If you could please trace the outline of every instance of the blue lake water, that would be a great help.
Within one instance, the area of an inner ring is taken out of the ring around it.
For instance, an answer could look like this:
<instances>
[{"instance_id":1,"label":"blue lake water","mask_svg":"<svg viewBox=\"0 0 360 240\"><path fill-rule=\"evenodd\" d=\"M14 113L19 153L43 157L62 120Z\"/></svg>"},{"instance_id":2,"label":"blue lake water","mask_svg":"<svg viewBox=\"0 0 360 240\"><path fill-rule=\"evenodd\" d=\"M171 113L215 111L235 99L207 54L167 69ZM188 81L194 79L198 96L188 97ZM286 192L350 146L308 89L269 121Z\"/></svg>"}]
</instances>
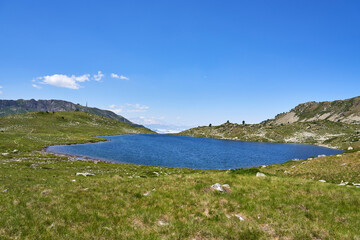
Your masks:
<instances>
[{"instance_id":1,"label":"blue lake water","mask_svg":"<svg viewBox=\"0 0 360 240\"><path fill-rule=\"evenodd\" d=\"M262 165L266 165L284 162L295 158L302 159L312 156L316 156L321 154L330 155L340 153L343 151L310 145L300 144L267 143L235 141L201 138L167 135L139 134L141 135L131 135L109 136L103 137L111 141L104 142L72 145L60 145L48 147L48 151L57 153L74 155L106 160L114 162L125 163L183 168L204 169L225 169L244 168Z\"/></svg>"}]
</instances>

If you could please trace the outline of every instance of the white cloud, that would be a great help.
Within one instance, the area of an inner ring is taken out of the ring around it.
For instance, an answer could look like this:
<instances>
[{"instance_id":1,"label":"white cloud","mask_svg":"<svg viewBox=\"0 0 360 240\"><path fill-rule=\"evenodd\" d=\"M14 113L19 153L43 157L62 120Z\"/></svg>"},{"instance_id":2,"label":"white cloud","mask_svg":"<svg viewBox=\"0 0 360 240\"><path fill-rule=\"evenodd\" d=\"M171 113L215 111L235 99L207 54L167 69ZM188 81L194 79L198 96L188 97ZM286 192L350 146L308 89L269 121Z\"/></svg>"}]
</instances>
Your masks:
<instances>
[{"instance_id":1,"label":"white cloud","mask_svg":"<svg viewBox=\"0 0 360 240\"><path fill-rule=\"evenodd\" d=\"M4 92L0 90L0 95L1 94ZM4 88L1 86L0 86L0 89Z\"/></svg>"},{"instance_id":2,"label":"white cloud","mask_svg":"<svg viewBox=\"0 0 360 240\"><path fill-rule=\"evenodd\" d=\"M42 87L36 84L32 84L33 87L38 89L42 89Z\"/></svg>"},{"instance_id":3,"label":"white cloud","mask_svg":"<svg viewBox=\"0 0 360 240\"><path fill-rule=\"evenodd\" d=\"M118 114L122 112L132 113L133 112L146 112L149 108L149 106L138 104L130 104L120 105L118 106L114 104L110 105L108 110L112 111Z\"/></svg>"},{"instance_id":4,"label":"white cloud","mask_svg":"<svg viewBox=\"0 0 360 240\"><path fill-rule=\"evenodd\" d=\"M126 104L127 108L128 106L127 112L146 112L149 108L149 107L145 105L135 104Z\"/></svg>"},{"instance_id":5,"label":"white cloud","mask_svg":"<svg viewBox=\"0 0 360 240\"><path fill-rule=\"evenodd\" d=\"M162 120L162 118L150 117L141 116L136 118L131 118L130 120L139 124L148 125L161 124L165 123Z\"/></svg>"},{"instance_id":6,"label":"white cloud","mask_svg":"<svg viewBox=\"0 0 360 240\"><path fill-rule=\"evenodd\" d=\"M93 75L94 80L97 81L102 81L100 80L104 77L104 73L103 75L101 71L98 71L98 73Z\"/></svg>"},{"instance_id":7,"label":"white cloud","mask_svg":"<svg viewBox=\"0 0 360 240\"><path fill-rule=\"evenodd\" d=\"M86 74L79 76L72 75L70 76L65 75L61 74L53 74L55 75L50 75L37 78L42 82L39 83L46 84L58 87L62 87L72 89L78 89L82 87L78 83L81 82L89 81L90 75L91 74Z\"/></svg>"},{"instance_id":8,"label":"white cloud","mask_svg":"<svg viewBox=\"0 0 360 240\"><path fill-rule=\"evenodd\" d=\"M116 73L111 73L111 77L114 78L120 79L123 80L129 80L129 78L122 75L114 74Z\"/></svg>"}]
</instances>

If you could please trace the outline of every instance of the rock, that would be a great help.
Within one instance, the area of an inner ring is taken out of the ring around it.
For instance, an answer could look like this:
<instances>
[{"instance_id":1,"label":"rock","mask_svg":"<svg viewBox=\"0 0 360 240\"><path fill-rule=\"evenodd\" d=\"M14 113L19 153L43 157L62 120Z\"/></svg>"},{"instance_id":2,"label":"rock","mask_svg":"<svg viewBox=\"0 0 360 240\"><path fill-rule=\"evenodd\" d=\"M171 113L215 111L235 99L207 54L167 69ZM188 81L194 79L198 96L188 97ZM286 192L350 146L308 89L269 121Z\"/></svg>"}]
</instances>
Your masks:
<instances>
[{"instance_id":1,"label":"rock","mask_svg":"<svg viewBox=\"0 0 360 240\"><path fill-rule=\"evenodd\" d=\"M74 179L70 181L75 182L77 181Z\"/></svg>"},{"instance_id":2,"label":"rock","mask_svg":"<svg viewBox=\"0 0 360 240\"><path fill-rule=\"evenodd\" d=\"M267 165L263 165L260 167L265 168L267 167Z\"/></svg>"},{"instance_id":3,"label":"rock","mask_svg":"<svg viewBox=\"0 0 360 240\"><path fill-rule=\"evenodd\" d=\"M149 192L144 193L143 195L145 196L149 196L151 192L147 191Z\"/></svg>"},{"instance_id":4,"label":"rock","mask_svg":"<svg viewBox=\"0 0 360 240\"><path fill-rule=\"evenodd\" d=\"M169 224L170 223L160 220L158 221L158 225L163 226L168 226Z\"/></svg>"},{"instance_id":5,"label":"rock","mask_svg":"<svg viewBox=\"0 0 360 240\"><path fill-rule=\"evenodd\" d=\"M264 173L258 172L257 171L256 177L266 177L266 175Z\"/></svg>"},{"instance_id":6,"label":"rock","mask_svg":"<svg viewBox=\"0 0 360 240\"><path fill-rule=\"evenodd\" d=\"M360 186L360 183L351 183L355 186Z\"/></svg>"},{"instance_id":7,"label":"rock","mask_svg":"<svg viewBox=\"0 0 360 240\"><path fill-rule=\"evenodd\" d=\"M313 158L308 158L308 160L313 160Z\"/></svg>"},{"instance_id":8,"label":"rock","mask_svg":"<svg viewBox=\"0 0 360 240\"><path fill-rule=\"evenodd\" d=\"M348 151L353 150L353 147L350 146L350 148L349 146L347 150L350 150Z\"/></svg>"},{"instance_id":9,"label":"rock","mask_svg":"<svg viewBox=\"0 0 360 240\"><path fill-rule=\"evenodd\" d=\"M318 155L318 158L325 157L327 156L323 154L322 155Z\"/></svg>"},{"instance_id":10,"label":"rock","mask_svg":"<svg viewBox=\"0 0 360 240\"><path fill-rule=\"evenodd\" d=\"M297 166L293 166L291 167L292 169L296 167Z\"/></svg>"},{"instance_id":11,"label":"rock","mask_svg":"<svg viewBox=\"0 0 360 240\"><path fill-rule=\"evenodd\" d=\"M343 186L348 184L348 182L344 182L343 179L340 184L338 185Z\"/></svg>"},{"instance_id":12,"label":"rock","mask_svg":"<svg viewBox=\"0 0 360 240\"><path fill-rule=\"evenodd\" d=\"M19 150L15 149L14 148L13 153L17 153L18 151Z\"/></svg>"},{"instance_id":13,"label":"rock","mask_svg":"<svg viewBox=\"0 0 360 240\"><path fill-rule=\"evenodd\" d=\"M286 174L290 172L286 170L283 172L286 173Z\"/></svg>"},{"instance_id":14,"label":"rock","mask_svg":"<svg viewBox=\"0 0 360 240\"><path fill-rule=\"evenodd\" d=\"M2 156L6 156L10 153L1 153Z\"/></svg>"},{"instance_id":15,"label":"rock","mask_svg":"<svg viewBox=\"0 0 360 240\"><path fill-rule=\"evenodd\" d=\"M341 154L337 154L336 157L341 157L342 155Z\"/></svg>"},{"instance_id":16,"label":"rock","mask_svg":"<svg viewBox=\"0 0 360 240\"><path fill-rule=\"evenodd\" d=\"M228 184L224 184L221 186L225 192L230 193L231 191L231 189L229 185Z\"/></svg>"},{"instance_id":17,"label":"rock","mask_svg":"<svg viewBox=\"0 0 360 240\"><path fill-rule=\"evenodd\" d=\"M235 214L235 218L236 217L241 221L245 221L245 219L242 215L238 213L239 214Z\"/></svg>"},{"instance_id":18,"label":"rock","mask_svg":"<svg viewBox=\"0 0 360 240\"><path fill-rule=\"evenodd\" d=\"M212 187L215 191L216 190L220 192L223 192L224 190L221 185L220 183L217 183L211 186L211 189Z\"/></svg>"},{"instance_id":19,"label":"rock","mask_svg":"<svg viewBox=\"0 0 360 240\"><path fill-rule=\"evenodd\" d=\"M50 193L52 191L50 190L45 190L40 194L46 195Z\"/></svg>"},{"instance_id":20,"label":"rock","mask_svg":"<svg viewBox=\"0 0 360 240\"><path fill-rule=\"evenodd\" d=\"M339 166L343 166L347 165L347 163L343 163Z\"/></svg>"},{"instance_id":21,"label":"rock","mask_svg":"<svg viewBox=\"0 0 360 240\"><path fill-rule=\"evenodd\" d=\"M10 190L6 189L2 191L4 192L4 193L9 191Z\"/></svg>"},{"instance_id":22,"label":"rock","mask_svg":"<svg viewBox=\"0 0 360 240\"><path fill-rule=\"evenodd\" d=\"M76 176L86 176L84 177L89 176L94 176L96 175L91 173L85 172L83 173L76 173Z\"/></svg>"},{"instance_id":23,"label":"rock","mask_svg":"<svg viewBox=\"0 0 360 240\"><path fill-rule=\"evenodd\" d=\"M326 182L325 180L319 180L319 182L327 183Z\"/></svg>"},{"instance_id":24,"label":"rock","mask_svg":"<svg viewBox=\"0 0 360 240\"><path fill-rule=\"evenodd\" d=\"M159 176L159 173L157 172L152 172L157 176Z\"/></svg>"}]
</instances>

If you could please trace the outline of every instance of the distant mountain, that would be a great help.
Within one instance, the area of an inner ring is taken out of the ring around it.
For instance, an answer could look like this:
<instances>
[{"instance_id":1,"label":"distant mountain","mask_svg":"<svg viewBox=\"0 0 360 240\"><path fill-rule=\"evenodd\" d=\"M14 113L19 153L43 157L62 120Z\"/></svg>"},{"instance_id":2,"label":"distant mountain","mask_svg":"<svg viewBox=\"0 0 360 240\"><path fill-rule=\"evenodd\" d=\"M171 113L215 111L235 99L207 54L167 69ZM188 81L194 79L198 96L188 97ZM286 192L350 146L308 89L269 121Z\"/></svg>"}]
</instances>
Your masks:
<instances>
[{"instance_id":1,"label":"distant mountain","mask_svg":"<svg viewBox=\"0 0 360 240\"><path fill-rule=\"evenodd\" d=\"M288 112L279 114L273 119L265 121L265 123L281 124L285 124L297 122L306 122L322 120L326 120L334 122L340 122L352 124L360 124L360 96L349 99L333 101L329 102L309 102L300 104Z\"/></svg>"},{"instance_id":2,"label":"distant mountain","mask_svg":"<svg viewBox=\"0 0 360 240\"><path fill-rule=\"evenodd\" d=\"M83 106L79 104L75 104L71 102L60 100L39 100L37 101L33 99L27 100L20 99L18 100L0 100L0 116L7 116L5 115L24 113L31 112L50 111L48 112L69 111L78 111L91 113L100 116L109 118L123 122L131 125L135 127L145 127L134 123L130 121L122 116L118 115L111 111L94 108Z\"/></svg>"}]
</instances>

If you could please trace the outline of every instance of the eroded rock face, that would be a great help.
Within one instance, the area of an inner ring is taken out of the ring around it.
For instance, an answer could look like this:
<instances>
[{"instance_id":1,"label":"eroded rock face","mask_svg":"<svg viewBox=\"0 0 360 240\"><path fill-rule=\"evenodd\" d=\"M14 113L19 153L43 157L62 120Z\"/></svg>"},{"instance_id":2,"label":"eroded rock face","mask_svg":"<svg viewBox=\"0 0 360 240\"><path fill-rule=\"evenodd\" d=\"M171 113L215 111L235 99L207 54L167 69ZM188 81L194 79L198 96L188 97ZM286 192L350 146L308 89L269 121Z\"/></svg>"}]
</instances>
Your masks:
<instances>
[{"instance_id":1,"label":"eroded rock face","mask_svg":"<svg viewBox=\"0 0 360 240\"><path fill-rule=\"evenodd\" d=\"M328 102L308 102L300 104L288 112L279 114L273 119L269 121L275 124L285 124L297 122L305 122L321 120L326 120L336 122L340 122L354 124L360 124L360 97L355 97L350 99L340 100Z\"/></svg>"}]
</instances>

